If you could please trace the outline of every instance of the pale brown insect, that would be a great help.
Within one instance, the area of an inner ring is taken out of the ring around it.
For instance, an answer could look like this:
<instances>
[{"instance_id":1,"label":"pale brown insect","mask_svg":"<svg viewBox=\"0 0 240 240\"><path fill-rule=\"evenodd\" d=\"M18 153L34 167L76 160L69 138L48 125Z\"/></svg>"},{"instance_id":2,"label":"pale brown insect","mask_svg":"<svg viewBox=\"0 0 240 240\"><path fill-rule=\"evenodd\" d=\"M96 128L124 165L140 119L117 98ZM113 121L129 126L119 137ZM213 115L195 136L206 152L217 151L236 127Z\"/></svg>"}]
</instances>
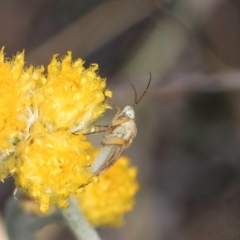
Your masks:
<instances>
[{"instance_id":1,"label":"pale brown insect","mask_svg":"<svg viewBox=\"0 0 240 240\"><path fill-rule=\"evenodd\" d=\"M148 84L145 90L139 98L137 96L137 92L135 88L131 82L130 83L134 90L135 94L134 104L131 106L127 106L122 110L118 109L118 111L113 118L111 123L105 131L102 142L103 147L100 151L90 169L91 173L98 175L104 172L116 162L121 155L123 151L131 145L137 133L137 128L134 120L135 116L134 108L142 99L148 90L151 82L151 72Z\"/></svg>"}]
</instances>

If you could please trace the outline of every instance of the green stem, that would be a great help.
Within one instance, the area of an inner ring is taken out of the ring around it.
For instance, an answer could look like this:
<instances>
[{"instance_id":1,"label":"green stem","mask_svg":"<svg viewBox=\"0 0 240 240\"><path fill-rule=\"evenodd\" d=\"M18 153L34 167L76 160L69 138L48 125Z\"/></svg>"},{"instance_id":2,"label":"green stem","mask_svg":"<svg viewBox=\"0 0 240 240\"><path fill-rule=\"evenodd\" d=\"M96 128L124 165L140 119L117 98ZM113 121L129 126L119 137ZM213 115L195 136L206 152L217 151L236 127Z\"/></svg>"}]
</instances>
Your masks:
<instances>
[{"instance_id":1,"label":"green stem","mask_svg":"<svg viewBox=\"0 0 240 240\"><path fill-rule=\"evenodd\" d=\"M85 217L78 205L75 199L71 198L69 200L69 207L66 209L61 209L60 211L65 221L77 239L78 240L101 240L94 228L91 226Z\"/></svg>"}]
</instances>

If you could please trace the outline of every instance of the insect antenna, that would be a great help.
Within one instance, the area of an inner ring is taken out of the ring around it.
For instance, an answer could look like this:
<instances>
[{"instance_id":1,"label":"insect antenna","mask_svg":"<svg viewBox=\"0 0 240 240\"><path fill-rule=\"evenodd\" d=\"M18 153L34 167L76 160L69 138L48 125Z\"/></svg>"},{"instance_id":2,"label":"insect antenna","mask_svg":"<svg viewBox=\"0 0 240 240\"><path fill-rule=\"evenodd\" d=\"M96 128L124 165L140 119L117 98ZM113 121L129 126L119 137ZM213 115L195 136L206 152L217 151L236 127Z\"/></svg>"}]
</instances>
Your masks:
<instances>
[{"instance_id":1,"label":"insect antenna","mask_svg":"<svg viewBox=\"0 0 240 240\"><path fill-rule=\"evenodd\" d=\"M134 101L134 105L132 106L135 106L135 104L137 101L137 93L136 89L129 78L128 77L129 82L131 85L133 89L135 94Z\"/></svg>"},{"instance_id":2,"label":"insect antenna","mask_svg":"<svg viewBox=\"0 0 240 240\"><path fill-rule=\"evenodd\" d=\"M132 106L133 108L137 106L136 105L140 102L147 92L151 82L152 78L151 72L148 74L150 74L150 78L149 79L148 84L145 90L139 98L137 98L137 92L134 86L131 82L129 78L129 81L130 83L133 88L135 93L135 97L133 106Z\"/></svg>"}]
</instances>

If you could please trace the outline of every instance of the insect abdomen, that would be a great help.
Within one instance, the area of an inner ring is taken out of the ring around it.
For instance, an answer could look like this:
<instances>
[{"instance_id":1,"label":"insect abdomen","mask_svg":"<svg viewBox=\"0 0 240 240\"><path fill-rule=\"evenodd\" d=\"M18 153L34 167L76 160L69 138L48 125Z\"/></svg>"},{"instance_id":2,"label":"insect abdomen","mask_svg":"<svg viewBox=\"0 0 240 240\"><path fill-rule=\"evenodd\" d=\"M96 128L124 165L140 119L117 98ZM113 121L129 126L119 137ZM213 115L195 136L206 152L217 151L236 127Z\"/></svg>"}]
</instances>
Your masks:
<instances>
[{"instance_id":1,"label":"insect abdomen","mask_svg":"<svg viewBox=\"0 0 240 240\"><path fill-rule=\"evenodd\" d=\"M109 161L119 147L119 145L107 145L102 148L94 161L93 165L91 166L90 171L91 173L97 175L102 172L106 170L105 168L108 164Z\"/></svg>"}]
</instances>

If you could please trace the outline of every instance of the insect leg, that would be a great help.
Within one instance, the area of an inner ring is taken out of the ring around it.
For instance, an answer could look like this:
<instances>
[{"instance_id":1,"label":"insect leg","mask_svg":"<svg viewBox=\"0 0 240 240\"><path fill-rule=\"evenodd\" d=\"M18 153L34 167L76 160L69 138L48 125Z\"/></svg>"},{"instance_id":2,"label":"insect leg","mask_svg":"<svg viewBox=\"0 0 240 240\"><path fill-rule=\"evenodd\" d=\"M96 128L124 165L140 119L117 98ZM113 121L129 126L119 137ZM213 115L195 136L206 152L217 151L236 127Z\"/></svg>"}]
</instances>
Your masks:
<instances>
[{"instance_id":1,"label":"insect leg","mask_svg":"<svg viewBox=\"0 0 240 240\"><path fill-rule=\"evenodd\" d=\"M89 135L97 133L105 132L107 129L106 128L109 128L109 125L95 125L91 128L93 131L88 132L83 134L84 135ZM97 128L105 128L105 129L98 130L94 130L95 129L99 129Z\"/></svg>"},{"instance_id":2,"label":"insect leg","mask_svg":"<svg viewBox=\"0 0 240 240\"><path fill-rule=\"evenodd\" d=\"M106 128L110 126L108 125L94 125L94 127L106 127Z\"/></svg>"},{"instance_id":3,"label":"insect leg","mask_svg":"<svg viewBox=\"0 0 240 240\"><path fill-rule=\"evenodd\" d=\"M97 133L105 132L106 130L105 129L103 130L96 131L85 133L82 134L84 135L89 135Z\"/></svg>"},{"instance_id":4,"label":"insect leg","mask_svg":"<svg viewBox=\"0 0 240 240\"><path fill-rule=\"evenodd\" d=\"M112 123L118 119L122 114L122 110L118 108L117 107L118 110L114 117L113 116Z\"/></svg>"},{"instance_id":5,"label":"insect leg","mask_svg":"<svg viewBox=\"0 0 240 240\"><path fill-rule=\"evenodd\" d=\"M102 143L104 146L107 145L113 145L117 144L120 145L124 145L128 143L128 140L116 137L110 137L112 138L107 138L102 141Z\"/></svg>"},{"instance_id":6,"label":"insect leg","mask_svg":"<svg viewBox=\"0 0 240 240\"><path fill-rule=\"evenodd\" d=\"M111 125L111 126L115 126L113 127L120 125L129 121L128 119L119 119L114 121L113 121Z\"/></svg>"}]
</instances>

